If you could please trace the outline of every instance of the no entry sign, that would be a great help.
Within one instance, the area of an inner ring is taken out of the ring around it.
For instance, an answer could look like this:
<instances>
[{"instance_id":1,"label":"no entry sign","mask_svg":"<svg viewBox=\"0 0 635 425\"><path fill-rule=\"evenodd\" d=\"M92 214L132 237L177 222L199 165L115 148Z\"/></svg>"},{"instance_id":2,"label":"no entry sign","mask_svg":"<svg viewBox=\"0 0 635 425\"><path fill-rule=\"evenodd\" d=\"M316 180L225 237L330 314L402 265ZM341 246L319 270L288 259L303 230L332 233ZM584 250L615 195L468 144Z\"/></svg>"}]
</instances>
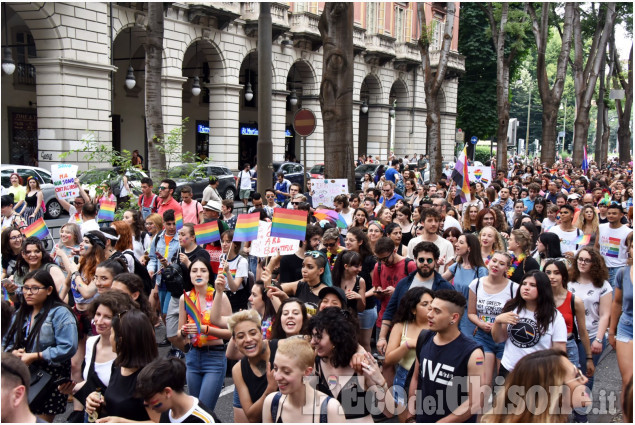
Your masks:
<instances>
[{"instance_id":1,"label":"no entry sign","mask_svg":"<svg viewBox=\"0 0 635 425\"><path fill-rule=\"evenodd\" d=\"M303 108L297 111L294 117L293 125L296 132L301 136L306 137L312 134L316 127L316 119L315 115L311 110Z\"/></svg>"}]
</instances>

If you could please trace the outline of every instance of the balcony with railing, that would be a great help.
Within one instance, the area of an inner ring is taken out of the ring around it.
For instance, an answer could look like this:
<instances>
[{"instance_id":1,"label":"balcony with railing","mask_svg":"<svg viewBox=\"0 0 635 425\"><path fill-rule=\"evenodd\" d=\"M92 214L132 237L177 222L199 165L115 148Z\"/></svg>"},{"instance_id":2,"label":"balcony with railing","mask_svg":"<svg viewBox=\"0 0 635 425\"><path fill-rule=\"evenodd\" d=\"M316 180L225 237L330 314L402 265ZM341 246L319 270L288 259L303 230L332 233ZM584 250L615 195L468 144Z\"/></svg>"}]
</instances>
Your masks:
<instances>
[{"instance_id":1,"label":"balcony with railing","mask_svg":"<svg viewBox=\"0 0 635 425\"><path fill-rule=\"evenodd\" d=\"M365 50L366 50L365 38L366 34L366 29L359 26L354 25L353 30L353 45L354 53L357 54Z\"/></svg>"},{"instance_id":2,"label":"balcony with railing","mask_svg":"<svg viewBox=\"0 0 635 425\"><path fill-rule=\"evenodd\" d=\"M368 63L376 63L382 65L396 57L395 48L395 38L387 35L375 33L377 34L366 34L365 37L366 54L365 59Z\"/></svg>"},{"instance_id":3,"label":"balcony with railing","mask_svg":"<svg viewBox=\"0 0 635 425\"><path fill-rule=\"evenodd\" d=\"M395 50L396 56L394 62L396 68L404 68L409 71L414 66L421 64L421 53L416 43L408 43L402 42L397 44Z\"/></svg>"},{"instance_id":4,"label":"balcony with railing","mask_svg":"<svg viewBox=\"0 0 635 425\"><path fill-rule=\"evenodd\" d=\"M449 51L448 62L446 74L446 79L456 78L465 72L465 56L461 55L456 51ZM429 52L430 63L430 67L434 68L438 67L439 61L440 61L441 51L439 50Z\"/></svg>"},{"instance_id":5,"label":"balcony with railing","mask_svg":"<svg viewBox=\"0 0 635 425\"><path fill-rule=\"evenodd\" d=\"M290 24L290 30L293 34L294 44L296 46L305 45L309 44L311 49L315 51L322 45L322 40L318 26L320 17L319 15L309 12L300 12L296 13L291 13L289 20Z\"/></svg>"},{"instance_id":6,"label":"balcony with railing","mask_svg":"<svg viewBox=\"0 0 635 425\"><path fill-rule=\"evenodd\" d=\"M241 16L240 4L231 2L211 2L206 4L199 3L193 4L189 4L187 11L189 21L194 24L202 24L202 19L210 20L216 23L216 28L223 30L232 22Z\"/></svg>"},{"instance_id":7,"label":"balcony with railing","mask_svg":"<svg viewBox=\"0 0 635 425\"><path fill-rule=\"evenodd\" d=\"M31 88L35 89L36 83L36 70L34 66L30 64L26 63L16 63L16 67L13 76L13 83L16 88Z\"/></svg>"},{"instance_id":8,"label":"balcony with railing","mask_svg":"<svg viewBox=\"0 0 635 425\"><path fill-rule=\"evenodd\" d=\"M290 5L283 3L275 3L271 3L272 33L273 39L275 39L286 32L290 30L289 19L288 20ZM245 20L245 32L248 37L257 37L258 20L260 7L260 3L254 2L240 3L242 4L241 18Z\"/></svg>"}]
</instances>

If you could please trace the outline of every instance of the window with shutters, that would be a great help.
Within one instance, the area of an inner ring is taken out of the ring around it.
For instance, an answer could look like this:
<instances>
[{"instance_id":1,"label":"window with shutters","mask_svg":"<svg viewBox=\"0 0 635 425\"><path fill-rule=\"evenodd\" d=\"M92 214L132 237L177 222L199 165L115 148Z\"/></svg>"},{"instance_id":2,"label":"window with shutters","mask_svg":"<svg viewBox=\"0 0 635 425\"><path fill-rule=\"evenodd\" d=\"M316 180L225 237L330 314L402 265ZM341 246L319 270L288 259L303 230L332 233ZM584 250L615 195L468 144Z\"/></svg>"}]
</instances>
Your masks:
<instances>
[{"instance_id":1,"label":"window with shutters","mask_svg":"<svg viewBox=\"0 0 635 425\"><path fill-rule=\"evenodd\" d=\"M295 2L294 5L294 12L298 13L302 13L306 11L307 11L307 2Z\"/></svg>"},{"instance_id":2,"label":"window with shutters","mask_svg":"<svg viewBox=\"0 0 635 425\"><path fill-rule=\"evenodd\" d=\"M444 23L440 18L435 16L432 22L433 28L432 42L432 46L431 50L440 50L443 38L444 27Z\"/></svg>"},{"instance_id":3,"label":"window with shutters","mask_svg":"<svg viewBox=\"0 0 635 425\"><path fill-rule=\"evenodd\" d=\"M406 10L401 7L397 6L395 8L395 38L398 43L402 43L406 42L405 22L406 18Z\"/></svg>"},{"instance_id":4,"label":"window with shutters","mask_svg":"<svg viewBox=\"0 0 635 425\"><path fill-rule=\"evenodd\" d=\"M367 2L366 5L366 28L368 34L373 34L377 33L377 15L378 4L374 2Z\"/></svg>"}]
</instances>

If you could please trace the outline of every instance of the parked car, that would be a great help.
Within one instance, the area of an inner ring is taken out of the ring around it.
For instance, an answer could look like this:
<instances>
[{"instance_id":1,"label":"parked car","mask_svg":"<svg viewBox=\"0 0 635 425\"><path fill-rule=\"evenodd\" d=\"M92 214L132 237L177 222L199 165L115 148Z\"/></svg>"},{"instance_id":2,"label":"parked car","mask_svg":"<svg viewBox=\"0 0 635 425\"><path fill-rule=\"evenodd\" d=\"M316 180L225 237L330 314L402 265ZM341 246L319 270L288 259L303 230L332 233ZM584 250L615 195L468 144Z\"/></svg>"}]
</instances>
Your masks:
<instances>
[{"instance_id":1,"label":"parked car","mask_svg":"<svg viewBox=\"0 0 635 425\"><path fill-rule=\"evenodd\" d=\"M312 179L323 179L324 177L324 168L325 168L324 164L316 164L310 169L309 173Z\"/></svg>"},{"instance_id":2,"label":"parked car","mask_svg":"<svg viewBox=\"0 0 635 425\"><path fill-rule=\"evenodd\" d=\"M274 171L273 174L273 179L272 183L276 182L276 174L280 171L284 173L284 178L288 180L292 183L297 183L303 186L304 180L304 169L302 164L291 162L273 162L272 165ZM306 173L306 178L310 179L311 177L309 173Z\"/></svg>"},{"instance_id":3,"label":"parked car","mask_svg":"<svg viewBox=\"0 0 635 425\"><path fill-rule=\"evenodd\" d=\"M114 167L112 168L94 168L80 173L79 179L82 187L90 197L94 197L96 193L96 188L100 185L106 182L111 186L118 183L119 179L119 167ZM128 184L133 195L138 196L141 194L141 178L148 177L145 172L137 169L128 169L125 174L128 180Z\"/></svg>"},{"instance_id":4,"label":"parked car","mask_svg":"<svg viewBox=\"0 0 635 425\"><path fill-rule=\"evenodd\" d=\"M5 164L1 164L1 183L3 187L7 188L11 187L10 178L11 173L17 173L22 179L24 184L26 184L26 180L30 175L37 179L43 192L43 198L46 209L45 218L55 219L59 217L63 211L62 207L56 197L51 174L48 170L42 168L29 166Z\"/></svg>"},{"instance_id":5,"label":"parked car","mask_svg":"<svg viewBox=\"0 0 635 425\"><path fill-rule=\"evenodd\" d=\"M177 187L172 197L180 201L180 192L182 187L187 185L191 187L193 192L193 198L200 201L202 197L205 187L209 185L209 176L216 176L219 180L218 191L222 198L233 200L237 197L236 180L231 170L223 165L210 163L201 165L193 164L182 164L171 168L168 172L168 177L176 181Z\"/></svg>"},{"instance_id":6,"label":"parked car","mask_svg":"<svg viewBox=\"0 0 635 425\"><path fill-rule=\"evenodd\" d=\"M361 190L363 177L367 173L369 173L373 179L375 178L377 171L381 164L362 164L355 168L355 174L356 190Z\"/></svg>"}]
</instances>

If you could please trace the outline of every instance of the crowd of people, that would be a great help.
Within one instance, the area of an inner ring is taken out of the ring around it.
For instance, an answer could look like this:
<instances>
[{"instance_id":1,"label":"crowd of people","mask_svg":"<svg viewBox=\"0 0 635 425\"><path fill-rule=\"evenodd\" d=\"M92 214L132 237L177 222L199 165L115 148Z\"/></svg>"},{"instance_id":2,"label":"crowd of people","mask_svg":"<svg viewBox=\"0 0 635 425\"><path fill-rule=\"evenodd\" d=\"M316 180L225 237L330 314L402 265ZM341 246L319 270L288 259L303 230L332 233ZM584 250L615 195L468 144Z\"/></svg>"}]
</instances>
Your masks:
<instances>
[{"instance_id":1,"label":"crowd of people","mask_svg":"<svg viewBox=\"0 0 635 425\"><path fill-rule=\"evenodd\" d=\"M426 157L409 161L406 155L363 177L362 190L334 197L332 208L347 227L313 216L312 189L287 182L282 174L264 194L240 191L248 213L259 213L261 221L271 221L277 207L307 211L306 236L295 253L261 258L250 253L251 243L233 241L237 218L232 201L220 200L217 178L211 177L201 202L193 199L191 188L182 187L180 203L173 197L177 183L164 178L155 190L153 180L144 177L137 205L123 211L121 221L97 221L100 197L91 198L79 185L79 196L71 202L60 200L70 217L50 251L39 238L22 236L24 228L41 214L37 181L20 191L19 176L11 176L12 192L2 196L2 405L2 422L52 421L74 403L68 422L218 422L214 412L226 375L234 378L233 422L371 422L396 416L400 421L585 422L593 402L590 396L597 364L608 345L616 349L625 419L632 422L633 206L632 166L615 162L583 171L563 161L550 166L511 161L507 171L494 168L492 181L469 182L470 201L461 203L452 173L436 182L423 181ZM217 222L221 240L206 244L197 243L195 224ZM532 388L559 388L532 398ZM159 356L158 347L169 347L167 358ZM155 334L164 326L166 338L160 341Z\"/></svg>"}]
</instances>

